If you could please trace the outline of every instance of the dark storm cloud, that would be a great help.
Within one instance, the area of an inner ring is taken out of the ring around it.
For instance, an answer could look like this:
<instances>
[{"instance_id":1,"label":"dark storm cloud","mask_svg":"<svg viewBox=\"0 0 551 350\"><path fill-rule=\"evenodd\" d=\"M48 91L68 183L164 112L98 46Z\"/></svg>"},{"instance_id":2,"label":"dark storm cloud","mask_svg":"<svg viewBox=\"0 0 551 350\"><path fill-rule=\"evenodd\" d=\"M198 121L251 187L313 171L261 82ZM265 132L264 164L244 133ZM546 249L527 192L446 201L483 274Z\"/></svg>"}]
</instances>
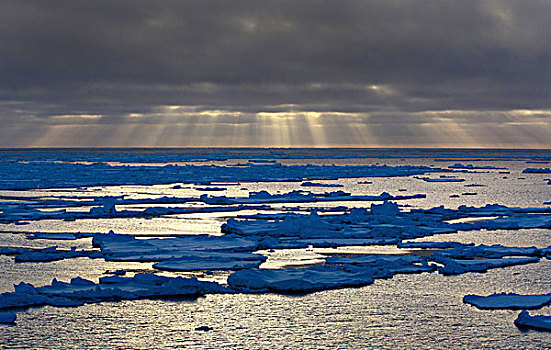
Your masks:
<instances>
[{"instance_id":1,"label":"dark storm cloud","mask_svg":"<svg viewBox=\"0 0 551 350\"><path fill-rule=\"evenodd\" d=\"M551 33L551 2L545 0L511 1L415 1L411 0L381 1L240 1L123 1L77 1L5 0L0 3L0 115L4 123L59 123L61 115L102 115L75 123L128 123L128 113L143 114L158 121L159 105L195 106L197 110L222 110L242 113L241 118L255 112L306 111L361 113L394 112L398 114L437 110L474 110L551 109L551 45L547 33ZM230 122L243 124L243 119L233 118ZM393 116L385 114L386 121Z\"/></svg>"}]
</instances>

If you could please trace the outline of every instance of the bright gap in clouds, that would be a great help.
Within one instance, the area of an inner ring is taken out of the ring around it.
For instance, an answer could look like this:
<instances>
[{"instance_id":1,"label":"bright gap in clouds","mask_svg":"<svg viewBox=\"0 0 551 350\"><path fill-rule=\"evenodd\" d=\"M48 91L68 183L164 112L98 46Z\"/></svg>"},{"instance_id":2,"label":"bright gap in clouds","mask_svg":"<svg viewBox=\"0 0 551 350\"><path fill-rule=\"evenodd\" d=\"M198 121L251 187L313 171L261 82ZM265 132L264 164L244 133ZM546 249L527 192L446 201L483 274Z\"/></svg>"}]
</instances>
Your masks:
<instances>
[{"instance_id":1,"label":"bright gap in clouds","mask_svg":"<svg viewBox=\"0 0 551 350\"><path fill-rule=\"evenodd\" d=\"M173 105L159 107L149 113L130 113L120 116L82 114L60 115L48 117L46 122L33 129L32 122L27 123L24 129L19 125L7 125L0 128L0 132L11 134L11 138L2 138L1 147L29 146L34 147L178 147L249 147L423 147L513 147L540 148L551 147L551 123L551 111L546 110L474 111L461 111L391 112L363 113L314 111L246 112Z\"/></svg>"}]
</instances>

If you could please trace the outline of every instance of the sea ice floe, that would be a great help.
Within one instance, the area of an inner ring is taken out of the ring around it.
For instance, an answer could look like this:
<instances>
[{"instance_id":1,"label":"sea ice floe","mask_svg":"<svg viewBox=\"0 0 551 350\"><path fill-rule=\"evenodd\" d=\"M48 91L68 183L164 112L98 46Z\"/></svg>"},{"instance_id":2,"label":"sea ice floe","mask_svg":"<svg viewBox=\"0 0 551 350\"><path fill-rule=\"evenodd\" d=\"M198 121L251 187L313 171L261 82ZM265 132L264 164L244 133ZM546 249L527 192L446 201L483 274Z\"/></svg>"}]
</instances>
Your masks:
<instances>
[{"instance_id":1,"label":"sea ice floe","mask_svg":"<svg viewBox=\"0 0 551 350\"><path fill-rule=\"evenodd\" d=\"M301 184L301 186L306 187L345 187L341 184L329 184L316 182L306 181Z\"/></svg>"},{"instance_id":2,"label":"sea ice floe","mask_svg":"<svg viewBox=\"0 0 551 350\"><path fill-rule=\"evenodd\" d=\"M551 304L551 293L538 295L521 295L513 293L495 293L487 296L471 295L464 296L463 300L464 302L475 306L480 309L537 309L547 305Z\"/></svg>"},{"instance_id":3,"label":"sea ice floe","mask_svg":"<svg viewBox=\"0 0 551 350\"><path fill-rule=\"evenodd\" d=\"M181 252L177 258L173 258L155 263L153 267L161 270L176 271L214 270L236 270L257 267L266 260L265 256L258 254L239 252L231 252L209 251L205 252L199 251L193 251L184 256Z\"/></svg>"},{"instance_id":4,"label":"sea ice floe","mask_svg":"<svg viewBox=\"0 0 551 350\"><path fill-rule=\"evenodd\" d=\"M405 242L401 241L397 243L397 248L418 248L435 249L458 248L469 246L473 246L475 243L467 243L467 244L456 242L451 241L439 242L421 242L417 241Z\"/></svg>"},{"instance_id":5,"label":"sea ice floe","mask_svg":"<svg viewBox=\"0 0 551 350\"><path fill-rule=\"evenodd\" d=\"M369 238L365 239L357 238L313 238L311 239L299 239L294 241L300 245L311 246L318 248L336 247L343 246L358 246L381 245L391 245L399 243L399 239L395 238Z\"/></svg>"},{"instance_id":6,"label":"sea ice floe","mask_svg":"<svg viewBox=\"0 0 551 350\"><path fill-rule=\"evenodd\" d=\"M551 173L551 168L527 168L523 170L522 173L537 173L546 174Z\"/></svg>"},{"instance_id":7,"label":"sea ice floe","mask_svg":"<svg viewBox=\"0 0 551 350\"><path fill-rule=\"evenodd\" d=\"M250 269L238 271L232 274L228 278L228 283L231 288L247 292L268 292L266 291L285 293L303 293L336 288L364 286L373 282L373 278L371 272L358 272L352 273L345 271L338 267L313 266L308 268L292 269L294 268L272 270L262 269Z\"/></svg>"},{"instance_id":8,"label":"sea ice floe","mask_svg":"<svg viewBox=\"0 0 551 350\"><path fill-rule=\"evenodd\" d=\"M193 252L210 251L253 251L257 249L258 245L258 241L253 238L239 237L235 235L216 236L200 235L193 235L171 238L166 238L138 239L134 236L116 234L112 233L106 234L96 234L93 239L93 245L99 247L106 260L121 261L158 261L181 257L184 258L194 254ZM195 253L198 257L200 253Z\"/></svg>"},{"instance_id":9,"label":"sea ice floe","mask_svg":"<svg viewBox=\"0 0 551 350\"><path fill-rule=\"evenodd\" d=\"M542 330L551 331L551 316L537 315L531 316L528 311L524 310L519 313L517 318L514 322L516 326L523 328L530 328L538 330Z\"/></svg>"},{"instance_id":10,"label":"sea ice floe","mask_svg":"<svg viewBox=\"0 0 551 350\"><path fill-rule=\"evenodd\" d=\"M258 267L263 262L260 260L230 260L226 261L222 260L207 259L199 260L177 259L169 259L153 264L153 267L160 270L173 271L187 271L210 270L236 270L254 268Z\"/></svg>"},{"instance_id":11,"label":"sea ice floe","mask_svg":"<svg viewBox=\"0 0 551 350\"><path fill-rule=\"evenodd\" d=\"M464 245L460 244L450 249L433 254L433 257L440 256L456 259L494 258L502 258L508 256L542 256L542 250L535 247L509 247L497 244L495 245Z\"/></svg>"},{"instance_id":12,"label":"sea ice floe","mask_svg":"<svg viewBox=\"0 0 551 350\"><path fill-rule=\"evenodd\" d=\"M342 266L344 270L353 272L358 271L371 271L373 278L388 278L398 274L412 273L431 272L437 269L436 264L429 264L425 258L415 255L402 255L380 254L371 254L362 256L348 257L342 257L336 256L327 258L325 262L329 265L337 264Z\"/></svg>"},{"instance_id":13,"label":"sea ice floe","mask_svg":"<svg viewBox=\"0 0 551 350\"><path fill-rule=\"evenodd\" d=\"M73 247L69 250L61 250L57 249L57 246L52 246L46 248L33 250L27 249L17 254L14 258L16 262L46 262L66 259L73 258L82 257L99 258L104 256L98 251L93 251L81 249L82 250L77 250L76 247Z\"/></svg>"},{"instance_id":14,"label":"sea ice floe","mask_svg":"<svg viewBox=\"0 0 551 350\"><path fill-rule=\"evenodd\" d=\"M78 277L72 279L70 283L62 282L54 279L49 286L38 287L25 283L14 285L14 292L8 292L0 294L0 309L19 308L48 305L59 306L77 306L86 303L94 303L103 301L169 297L191 297L213 293L223 293L228 292L226 288L215 282L199 281L195 278L168 277L151 274L137 274L132 277L110 276L101 278L98 284Z\"/></svg>"},{"instance_id":15,"label":"sea ice floe","mask_svg":"<svg viewBox=\"0 0 551 350\"><path fill-rule=\"evenodd\" d=\"M461 274L468 272L485 272L489 269L531 263L539 262L539 257L513 258L487 259L466 260L462 259L440 258L435 258L433 254L432 260L445 265L439 269L440 274L449 275Z\"/></svg>"},{"instance_id":16,"label":"sea ice floe","mask_svg":"<svg viewBox=\"0 0 551 350\"><path fill-rule=\"evenodd\" d=\"M454 165L448 166L448 168L453 169L467 169L471 170L476 169L482 169L491 170L489 169L496 170L502 170L507 168L501 167L487 166L483 166L470 164L464 165L460 163L455 163Z\"/></svg>"},{"instance_id":17,"label":"sea ice floe","mask_svg":"<svg viewBox=\"0 0 551 350\"><path fill-rule=\"evenodd\" d=\"M442 178L437 178L421 177L415 176L414 178L422 180L426 182L463 182L466 180L459 178L448 178L450 177Z\"/></svg>"},{"instance_id":18,"label":"sea ice floe","mask_svg":"<svg viewBox=\"0 0 551 350\"><path fill-rule=\"evenodd\" d=\"M70 233L46 233L36 232L31 235L27 236L27 239L39 239L58 240L76 240L77 238L76 234Z\"/></svg>"},{"instance_id":19,"label":"sea ice floe","mask_svg":"<svg viewBox=\"0 0 551 350\"><path fill-rule=\"evenodd\" d=\"M11 324L15 322L16 318L16 314L12 312L0 312L0 324Z\"/></svg>"}]
</instances>

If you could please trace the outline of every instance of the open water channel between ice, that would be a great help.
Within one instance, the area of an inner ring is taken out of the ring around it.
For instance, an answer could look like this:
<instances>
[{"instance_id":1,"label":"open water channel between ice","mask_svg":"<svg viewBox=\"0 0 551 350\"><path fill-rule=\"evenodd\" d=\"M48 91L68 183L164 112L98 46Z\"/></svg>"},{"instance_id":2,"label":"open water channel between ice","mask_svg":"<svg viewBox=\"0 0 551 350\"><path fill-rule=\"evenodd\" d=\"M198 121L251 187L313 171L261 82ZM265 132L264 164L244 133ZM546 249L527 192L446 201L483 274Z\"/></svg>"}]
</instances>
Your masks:
<instances>
[{"instance_id":1,"label":"open water channel between ice","mask_svg":"<svg viewBox=\"0 0 551 350\"><path fill-rule=\"evenodd\" d=\"M135 236L137 240L205 235L216 236L229 235L220 228L226 224L247 239L264 229L272 236L251 252L267 256L259 270L324 268L331 257L356 258L372 254L420 256L434 268L428 272L398 273L355 287L314 287L315 291L283 290L293 287L293 281L265 290L253 290L253 284L227 292L205 292L200 295L89 299L81 306L27 306L4 308L0 312L16 313L16 322L0 325L0 348L5 349L153 349L176 348L205 349L393 349L397 348L464 349L551 349L551 332L515 327L518 309L481 310L462 301L465 294L488 295L494 293L551 294L551 208L551 151L535 150L443 150L204 149L84 150L3 150L0 155L0 247L6 254L0 255L0 292L14 293L14 284L25 282L37 287L50 285L53 278L67 282L78 276L96 283L117 270L129 277L145 273L169 277L194 277L228 288L227 280L235 269L195 268L185 272L154 268L155 259L105 259L99 248L92 248L93 235L113 233ZM421 222L419 227L448 228L448 222L422 221L435 216L426 209L444 206L457 222L473 222L481 227L455 226L451 233L399 237L398 241L429 242L453 242L486 246L498 244L507 247L536 247L539 261L476 272L440 273L449 260L431 260L430 255L446 249L399 248L396 244L339 244L337 232L349 232L359 239L373 238L366 227L384 235L387 228L395 236L412 229L392 220L419 209L419 216L407 222ZM339 218L355 208L367 209L361 213L371 221L379 204L384 218L365 227L352 220L335 232L328 230L322 238L333 243L316 246L320 239L316 234L317 216ZM73 247L86 250L85 256L36 261L15 261L19 254L57 245L53 254L61 254ZM258 222L284 222L284 215L301 214L295 226L254 226ZM393 173L383 166L425 170L415 173ZM544 306L530 313L551 316L551 306ZM479 208L496 203L502 208L464 210L461 206ZM488 226L497 217L514 220ZM173 198L169 204L154 201L162 197ZM369 267L353 265L352 274ZM300 190L303 197L289 197L289 193ZM328 201L327 193L343 191ZM281 246L307 241L306 246ZM393 198L383 202L385 192ZM283 235L279 229L297 233ZM270 195L253 196L264 190ZM398 215L390 203L398 204ZM246 216L253 226L243 224ZM110 205L105 198L116 198ZM511 208L523 208L512 214ZM374 176L368 171L381 171Z\"/></svg>"}]
</instances>

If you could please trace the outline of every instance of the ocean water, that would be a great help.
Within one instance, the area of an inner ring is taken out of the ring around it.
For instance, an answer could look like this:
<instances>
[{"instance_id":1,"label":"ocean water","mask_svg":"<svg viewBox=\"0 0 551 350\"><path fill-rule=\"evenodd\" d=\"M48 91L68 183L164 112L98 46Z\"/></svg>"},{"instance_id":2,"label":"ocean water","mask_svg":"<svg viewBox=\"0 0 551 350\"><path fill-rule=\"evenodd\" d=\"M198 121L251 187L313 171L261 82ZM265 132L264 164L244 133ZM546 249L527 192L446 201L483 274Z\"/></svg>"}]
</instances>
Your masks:
<instances>
[{"instance_id":1,"label":"ocean water","mask_svg":"<svg viewBox=\"0 0 551 350\"><path fill-rule=\"evenodd\" d=\"M449 276L433 273L399 275L359 288L346 288L299 295L265 294L212 294L194 299L170 299L105 302L69 308L47 306L20 311L15 325L0 325L0 347L8 349L76 349L91 348L135 349L170 348L225 349L361 349L379 348L466 349L534 349L551 348L551 333L518 329L513 323L518 310L480 310L462 302L463 295L508 292L531 294L551 292L551 262L543 257L538 263ZM26 197L31 202L37 198L81 200L83 205L53 207L43 211L65 209L69 212L87 212L91 205L87 200L104 196L124 196L128 198L159 198L163 196L197 198L201 195L239 197L263 190L273 194L300 190L318 193L343 190L354 195L378 195L385 192L395 195L426 194L426 198L398 201L402 211L440 206L455 209L462 205L478 207L495 203L511 207L548 208L551 197L550 173L522 173L525 168L551 168L551 150L520 150L272 149L110 149L50 150L1 150L1 169L0 193L3 203L22 203ZM269 203L269 207L221 212L197 212L156 217L81 219L70 221L56 219L4 221L0 225L0 247L74 247L91 249L91 237L71 241L28 238L35 232L58 233L90 233L111 231L148 237L193 234L221 235L220 226L230 218L259 213L271 214L286 211L306 213L314 208L325 210L338 207L369 208L371 200L303 203ZM26 282L39 286L49 284L53 278L65 281L77 276L96 281L108 271L124 268L128 273L155 272L165 275L197 276L223 283L229 272L215 271L212 276L204 276L202 272L172 273L155 271L151 263L129 262L108 262L101 259L80 258L41 263L15 263L12 256L0 255L0 292L13 291L13 283ZM461 232L424 237L420 241L454 241L467 243L546 247L551 245L551 229L534 229ZM464 173L429 173L416 176L356 176L348 171L346 177L332 176L331 166L390 165L430 166L447 170L456 163L475 166ZM275 256L272 267L307 264L342 251L361 253L389 250L393 247L341 247L337 249L317 248L292 250ZM319 174L309 174L313 181L343 187L306 187L288 178L274 179L274 173L265 173L267 181L263 181L263 166L275 163L285 166L318 165ZM201 165L199 176L175 179L167 165ZM237 165L257 171L255 175L224 177L224 168ZM131 182L132 168L149 167L156 175L146 175ZM49 174L54 174L51 163L68 169L53 186ZM34 164L33 173L12 173L13 164ZM441 176L460 178L463 182L426 182L418 177L442 178ZM88 174L73 173L72 165L91 164ZM202 202L188 202L179 206L192 209L210 207ZM142 209L160 204L117 206L117 210ZM110 178L114 183L102 184L107 172L122 174ZM551 306L532 312L551 316ZM198 331L194 328L205 325L213 328L209 331ZM167 182L157 173L166 171Z\"/></svg>"}]
</instances>

